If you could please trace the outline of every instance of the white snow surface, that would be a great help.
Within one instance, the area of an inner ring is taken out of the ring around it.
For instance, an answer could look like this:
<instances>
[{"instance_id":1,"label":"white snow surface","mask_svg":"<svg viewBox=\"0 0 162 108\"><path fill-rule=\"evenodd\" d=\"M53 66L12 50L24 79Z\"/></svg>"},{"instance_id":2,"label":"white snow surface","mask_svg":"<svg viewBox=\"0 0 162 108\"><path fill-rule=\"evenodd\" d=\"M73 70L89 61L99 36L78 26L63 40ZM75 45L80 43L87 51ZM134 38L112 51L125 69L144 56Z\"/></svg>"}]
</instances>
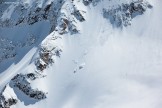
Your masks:
<instances>
[{"instance_id":1,"label":"white snow surface","mask_svg":"<svg viewBox=\"0 0 162 108\"><path fill-rule=\"evenodd\" d=\"M63 51L60 58L56 58L54 64L47 66L49 67L42 72L47 75L47 77L34 81L31 86L48 92L47 99L42 100L34 104L24 105L24 101L20 101L15 105L10 108L161 108L162 104L162 32L162 13L162 0L148 0L153 5L152 9L148 10L142 15L135 17L132 21L132 25L124 28L123 29L113 28L110 22L102 16L102 11L103 7L107 7L114 4L115 6L118 2L104 0L95 6L90 5L86 7L82 3L77 0L74 2L79 9L85 11L84 16L87 20L84 22L77 22L80 32L79 34L69 35L71 34L63 34L61 42L55 42L51 41L47 43L53 33L49 35L43 40L41 45L57 45L61 43L61 47L63 47ZM13 64L7 69L0 73L0 87L4 86L16 73L26 73L34 71L33 61L36 57L38 46L33 46L24 51L29 51L24 56L17 64ZM36 34L39 34L41 30L44 35L47 34L48 30L39 29L34 29ZM34 0L25 0L25 2L31 5ZM40 5L41 7L45 0L40 0ZM17 40L9 34L8 37L14 40ZM122 0L120 2L127 2L130 0ZM17 34L20 32L16 30L13 34ZM12 93L13 91L8 90L8 94ZM43 26L42 24L38 24L38 26ZM2 35L6 32L1 32ZM26 29L22 29L21 32ZM46 27L48 27L47 23Z\"/></svg>"},{"instance_id":2,"label":"white snow surface","mask_svg":"<svg viewBox=\"0 0 162 108\"><path fill-rule=\"evenodd\" d=\"M3 97L4 95L6 100L7 100L11 98L17 99L17 97L14 92L12 88L7 84L6 87L6 89L3 93Z\"/></svg>"}]
</instances>

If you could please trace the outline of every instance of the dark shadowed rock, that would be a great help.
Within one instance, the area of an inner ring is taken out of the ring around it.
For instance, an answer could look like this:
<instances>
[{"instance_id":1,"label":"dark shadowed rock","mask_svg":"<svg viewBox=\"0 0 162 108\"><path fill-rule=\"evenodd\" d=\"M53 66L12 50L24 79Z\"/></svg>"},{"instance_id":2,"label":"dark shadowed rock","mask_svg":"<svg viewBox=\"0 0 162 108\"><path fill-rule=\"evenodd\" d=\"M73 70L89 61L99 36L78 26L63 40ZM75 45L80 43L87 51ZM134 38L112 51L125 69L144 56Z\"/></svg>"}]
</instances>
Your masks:
<instances>
[{"instance_id":1,"label":"dark shadowed rock","mask_svg":"<svg viewBox=\"0 0 162 108\"><path fill-rule=\"evenodd\" d=\"M148 8L152 8L152 4L151 6L148 2L144 1L138 1L136 2L132 2L129 4L124 4L120 5L116 8L110 9L103 9L103 17L109 19L111 24L116 27L121 27L131 25L131 20L137 16L140 15L144 14L144 13Z\"/></svg>"}]
</instances>

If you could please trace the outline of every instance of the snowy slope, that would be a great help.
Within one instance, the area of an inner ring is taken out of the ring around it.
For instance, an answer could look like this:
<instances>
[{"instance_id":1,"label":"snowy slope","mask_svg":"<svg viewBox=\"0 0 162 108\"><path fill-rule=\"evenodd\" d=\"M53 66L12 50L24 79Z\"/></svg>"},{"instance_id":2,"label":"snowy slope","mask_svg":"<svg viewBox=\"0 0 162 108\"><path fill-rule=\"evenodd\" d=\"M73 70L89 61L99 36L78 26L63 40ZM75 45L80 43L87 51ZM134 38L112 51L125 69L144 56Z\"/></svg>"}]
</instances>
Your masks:
<instances>
[{"instance_id":1,"label":"snowy slope","mask_svg":"<svg viewBox=\"0 0 162 108\"><path fill-rule=\"evenodd\" d=\"M112 9L116 9L123 4L130 4L132 0L93 0L91 4L90 0L87 5L81 0L74 0L74 2L66 0L61 6L56 18L52 24L50 18L41 20L31 25L27 22L25 22L20 25L13 27L0 27L0 37L5 38L15 43L24 43L31 34L36 37L36 41L30 45L28 44L22 47L15 46L16 48L16 56L3 61L0 65L0 88L2 91L2 95L6 97L6 100L12 98L18 101L16 104L11 106L11 108L161 108L162 104L162 85L161 87L162 79L162 33L161 28L162 22L161 7L162 1L158 0L148 0L148 2L152 7L145 10L142 14L136 13L135 17L132 17L132 13L130 13L129 24L125 26L125 21L123 16L113 22L108 17L114 14L107 13ZM26 80L18 79L28 85L29 84L32 90L37 90L41 91L47 95L45 99L38 100L30 97L16 87L14 87L14 81L13 77L18 74L22 74L25 79ZM20 0L23 4L27 3L32 10L32 5L37 4L40 8L54 0L39 0L41 1L27 0L24 2ZM116 16L126 14L119 10L117 10ZM114 25L121 19L123 23L118 26ZM26 77L30 73L34 73L34 81L32 77ZM79 10L79 14L73 13L75 10ZM105 18L103 10L106 10L106 16ZM6 18L10 16L11 14L7 13ZM5 14L3 14L1 19L4 19ZM11 4L8 8L13 8ZM9 10L12 14L13 9ZM53 24L56 24L54 28L53 30Z\"/></svg>"}]
</instances>

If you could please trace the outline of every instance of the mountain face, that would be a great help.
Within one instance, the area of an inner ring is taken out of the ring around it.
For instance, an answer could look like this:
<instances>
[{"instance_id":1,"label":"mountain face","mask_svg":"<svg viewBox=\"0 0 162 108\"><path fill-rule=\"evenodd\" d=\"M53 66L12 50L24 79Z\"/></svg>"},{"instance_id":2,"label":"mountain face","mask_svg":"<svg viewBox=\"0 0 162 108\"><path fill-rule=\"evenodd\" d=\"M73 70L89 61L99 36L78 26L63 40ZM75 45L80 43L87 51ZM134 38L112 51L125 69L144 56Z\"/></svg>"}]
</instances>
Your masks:
<instances>
[{"instance_id":1,"label":"mountain face","mask_svg":"<svg viewBox=\"0 0 162 108\"><path fill-rule=\"evenodd\" d=\"M162 35L161 27L162 23L161 7L162 1L158 0L74 0L1 0L0 3L0 108L133 108L161 108L162 92Z\"/></svg>"}]
</instances>

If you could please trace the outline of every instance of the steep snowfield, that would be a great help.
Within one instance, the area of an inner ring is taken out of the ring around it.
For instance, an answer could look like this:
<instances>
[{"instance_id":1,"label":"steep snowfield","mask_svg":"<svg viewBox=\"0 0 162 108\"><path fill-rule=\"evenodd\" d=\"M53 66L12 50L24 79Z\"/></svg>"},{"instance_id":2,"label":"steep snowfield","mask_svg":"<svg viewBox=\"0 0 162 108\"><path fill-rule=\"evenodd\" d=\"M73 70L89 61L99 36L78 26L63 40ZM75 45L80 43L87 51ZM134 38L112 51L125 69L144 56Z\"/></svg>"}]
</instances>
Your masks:
<instances>
[{"instance_id":1,"label":"steep snowfield","mask_svg":"<svg viewBox=\"0 0 162 108\"><path fill-rule=\"evenodd\" d=\"M50 65L41 73L48 76L35 80L31 83L31 87L35 89L36 88L43 91L48 92L47 98L37 102L37 101L29 99L21 93L16 96L15 95L10 87L8 87L8 93L13 95L20 100L19 102L10 108L161 108L162 104L162 33L161 29L162 23L161 7L162 1L158 0L148 0L153 7L152 9L148 9L143 15L139 15L132 19L130 26L119 28L113 27L109 20L103 17L103 8L110 8L109 6L120 4L124 2L126 3L130 0L121 0L118 2L105 0L98 2L96 6L91 5L85 6L83 3L76 0L74 3L79 10L81 10L85 20L83 23L76 20L76 25L79 30L78 34L67 33L62 35L57 34L57 32L53 32L45 38L50 29L45 27L51 27L46 23L47 25L36 23L30 27L39 28L34 30L29 27L29 31L37 35L40 33L40 39L34 45L27 48L22 48L24 53L22 59L18 60L16 64L13 64L5 70L0 66L0 70L4 70L0 75L0 86L1 88L14 76L18 73L28 73L35 70L34 64L34 60L38 58L38 50L41 45L51 49L55 46L62 49L61 56L54 58L54 63ZM61 11L65 13L68 17L69 14L67 10L71 9L70 1L67 1L63 6ZM8 36L9 40L13 33L18 34L22 32L27 35L28 30L21 28L15 30ZM4 35L9 30L8 28L4 30L0 28L0 33ZM54 35L62 38L59 40L52 40ZM12 37L11 40L17 40L20 36L16 38ZM32 0L26 0L30 4ZM42 0L40 4L41 4L45 1Z\"/></svg>"}]
</instances>

